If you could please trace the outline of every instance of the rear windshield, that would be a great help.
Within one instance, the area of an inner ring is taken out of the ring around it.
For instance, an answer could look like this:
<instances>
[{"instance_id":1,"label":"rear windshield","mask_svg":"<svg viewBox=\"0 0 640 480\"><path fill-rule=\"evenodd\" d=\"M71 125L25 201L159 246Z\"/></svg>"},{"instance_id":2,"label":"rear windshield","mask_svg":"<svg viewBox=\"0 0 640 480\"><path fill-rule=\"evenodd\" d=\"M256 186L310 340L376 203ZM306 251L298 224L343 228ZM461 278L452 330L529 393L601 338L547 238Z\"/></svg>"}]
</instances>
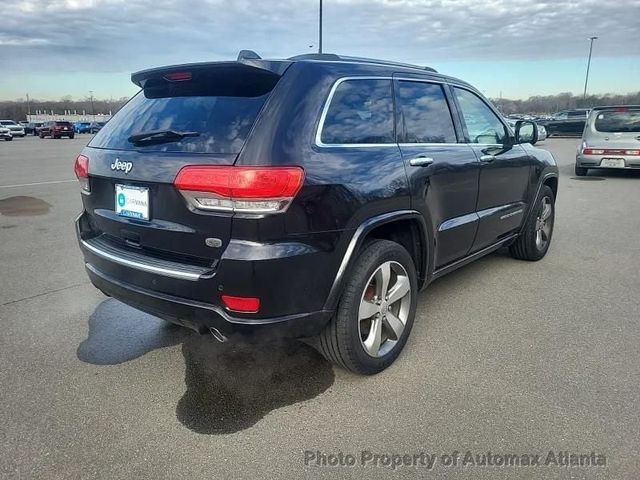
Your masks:
<instances>
[{"instance_id":1,"label":"rear windshield","mask_svg":"<svg viewBox=\"0 0 640 480\"><path fill-rule=\"evenodd\" d=\"M70 122L60 121L54 123L57 125L60 126L70 126Z\"/></svg>"},{"instance_id":2,"label":"rear windshield","mask_svg":"<svg viewBox=\"0 0 640 480\"><path fill-rule=\"evenodd\" d=\"M188 86L172 85L165 87L146 88L133 97L98 133L90 143L91 147L109 149L166 152L213 153L236 154L240 151L257 117L269 94L248 89L245 97L243 92L234 91L232 96L226 92L216 91L215 82L195 86L191 81ZM159 130L171 130L179 132L196 132L198 136L187 136L178 141L135 145L127 139L132 135Z\"/></svg>"},{"instance_id":3,"label":"rear windshield","mask_svg":"<svg viewBox=\"0 0 640 480\"><path fill-rule=\"evenodd\" d=\"M640 132L640 109L635 109L622 108L615 110L605 110L598 113L596 117L594 125L596 130L602 132Z\"/></svg>"}]
</instances>

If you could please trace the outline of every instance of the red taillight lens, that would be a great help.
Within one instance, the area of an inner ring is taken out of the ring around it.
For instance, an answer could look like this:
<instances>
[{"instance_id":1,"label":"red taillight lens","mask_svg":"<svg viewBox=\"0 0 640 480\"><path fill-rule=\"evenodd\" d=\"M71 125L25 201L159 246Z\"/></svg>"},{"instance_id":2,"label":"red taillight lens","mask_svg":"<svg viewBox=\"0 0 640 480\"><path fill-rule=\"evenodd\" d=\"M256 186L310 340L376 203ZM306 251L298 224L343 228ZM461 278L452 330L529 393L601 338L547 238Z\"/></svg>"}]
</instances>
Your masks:
<instances>
[{"instance_id":1,"label":"red taillight lens","mask_svg":"<svg viewBox=\"0 0 640 480\"><path fill-rule=\"evenodd\" d=\"M192 79L192 74L193 73L184 71L182 72L172 72L165 75L164 76L165 79L172 82L184 81L188 81Z\"/></svg>"},{"instance_id":2,"label":"red taillight lens","mask_svg":"<svg viewBox=\"0 0 640 480\"><path fill-rule=\"evenodd\" d=\"M225 295L221 297L226 309L230 311L242 313L258 313L260 306L260 299L255 297L241 297Z\"/></svg>"},{"instance_id":3,"label":"red taillight lens","mask_svg":"<svg viewBox=\"0 0 640 480\"><path fill-rule=\"evenodd\" d=\"M81 185L82 190L86 192L90 192L89 177L89 158L83 155L79 155L76 159L74 166L74 171Z\"/></svg>"},{"instance_id":4,"label":"red taillight lens","mask_svg":"<svg viewBox=\"0 0 640 480\"><path fill-rule=\"evenodd\" d=\"M583 154L590 155L617 155L636 156L640 156L640 150L632 149L627 150L625 149L605 149L587 148L583 148Z\"/></svg>"},{"instance_id":5,"label":"red taillight lens","mask_svg":"<svg viewBox=\"0 0 640 480\"><path fill-rule=\"evenodd\" d=\"M244 167L222 166L188 166L179 171L174 184L196 208L207 210L231 211L257 214L284 212L302 186L304 179L304 170L299 167Z\"/></svg>"}]
</instances>

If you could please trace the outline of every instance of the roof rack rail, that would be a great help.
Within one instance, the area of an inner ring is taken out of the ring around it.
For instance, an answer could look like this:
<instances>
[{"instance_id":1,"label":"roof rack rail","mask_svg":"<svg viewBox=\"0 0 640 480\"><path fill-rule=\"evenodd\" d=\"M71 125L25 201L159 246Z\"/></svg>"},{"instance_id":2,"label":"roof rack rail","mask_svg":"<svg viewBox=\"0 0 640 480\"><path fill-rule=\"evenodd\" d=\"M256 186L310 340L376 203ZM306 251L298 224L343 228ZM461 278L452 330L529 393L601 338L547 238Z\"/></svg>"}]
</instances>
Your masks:
<instances>
[{"instance_id":1,"label":"roof rack rail","mask_svg":"<svg viewBox=\"0 0 640 480\"><path fill-rule=\"evenodd\" d=\"M238 53L237 60L237 61L244 60L258 60L262 58L254 51L252 50L242 50Z\"/></svg>"},{"instance_id":2,"label":"roof rack rail","mask_svg":"<svg viewBox=\"0 0 640 480\"><path fill-rule=\"evenodd\" d=\"M384 65L404 67L418 69L427 71L437 73L437 70L431 67L384 60L360 57L342 56L336 54L326 53L322 54L315 53L311 54L304 54L291 57L288 60L313 60L336 61L346 61L360 63L370 63Z\"/></svg>"}]
</instances>

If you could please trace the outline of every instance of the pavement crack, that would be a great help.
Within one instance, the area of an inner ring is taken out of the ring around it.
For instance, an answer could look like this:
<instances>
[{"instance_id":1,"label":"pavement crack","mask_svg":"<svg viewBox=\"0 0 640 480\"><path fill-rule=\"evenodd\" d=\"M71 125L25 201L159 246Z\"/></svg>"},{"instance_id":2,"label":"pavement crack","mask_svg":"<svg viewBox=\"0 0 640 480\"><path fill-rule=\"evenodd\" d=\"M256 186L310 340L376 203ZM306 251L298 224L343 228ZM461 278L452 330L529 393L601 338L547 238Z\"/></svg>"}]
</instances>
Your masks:
<instances>
[{"instance_id":1,"label":"pavement crack","mask_svg":"<svg viewBox=\"0 0 640 480\"><path fill-rule=\"evenodd\" d=\"M4 306L13 304L32 299L47 295L52 293L56 293L62 291L74 288L85 285L89 283L88 281L83 282L56 289L50 290L45 292L14 300L13 300L0 304L0 306Z\"/></svg>"}]
</instances>

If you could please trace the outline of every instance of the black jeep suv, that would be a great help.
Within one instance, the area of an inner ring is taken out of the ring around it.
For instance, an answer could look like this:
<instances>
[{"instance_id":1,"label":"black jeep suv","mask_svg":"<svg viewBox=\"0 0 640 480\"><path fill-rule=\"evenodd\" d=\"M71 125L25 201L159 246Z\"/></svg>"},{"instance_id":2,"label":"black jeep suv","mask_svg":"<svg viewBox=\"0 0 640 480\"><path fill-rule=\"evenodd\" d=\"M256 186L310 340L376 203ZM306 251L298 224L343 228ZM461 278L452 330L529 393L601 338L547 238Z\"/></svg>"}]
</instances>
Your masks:
<instances>
[{"instance_id":1,"label":"black jeep suv","mask_svg":"<svg viewBox=\"0 0 640 480\"><path fill-rule=\"evenodd\" d=\"M305 338L332 362L359 373L372 374L389 367L404 347L415 317L418 292L432 280L505 245L517 259L539 260L546 254L551 239L559 174L551 153L533 147L538 133L533 122L519 121L513 132L492 105L472 86L424 67L331 55L307 55L284 60L264 60L253 54L241 54L237 61L181 65L141 71L131 77L141 89L91 141L74 163L85 209L77 221L77 231L90 281L107 295L172 322L210 333L222 341L235 332L261 336L284 335Z\"/></svg>"}]
</instances>

